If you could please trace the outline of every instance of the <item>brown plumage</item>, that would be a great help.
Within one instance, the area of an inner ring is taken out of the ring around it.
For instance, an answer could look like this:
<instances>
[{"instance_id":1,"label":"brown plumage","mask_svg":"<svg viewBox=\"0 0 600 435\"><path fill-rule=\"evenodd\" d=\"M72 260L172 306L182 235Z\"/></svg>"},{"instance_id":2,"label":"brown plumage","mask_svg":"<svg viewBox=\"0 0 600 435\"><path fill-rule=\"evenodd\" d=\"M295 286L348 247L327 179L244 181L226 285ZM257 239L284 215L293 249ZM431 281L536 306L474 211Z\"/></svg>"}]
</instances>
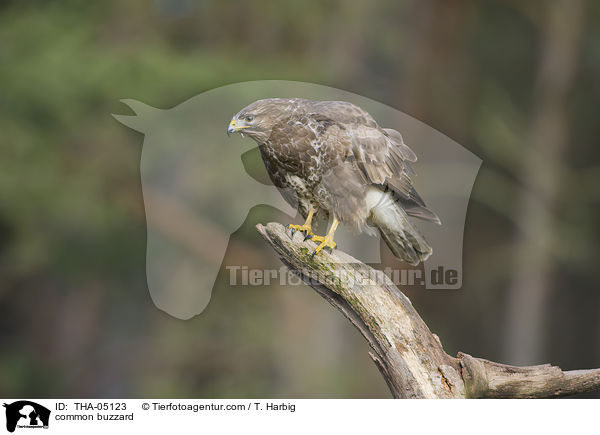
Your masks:
<instances>
[{"instance_id":1,"label":"brown plumage","mask_svg":"<svg viewBox=\"0 0 600 435\"><path fill-rule=\"evenodd\" d=\"M303 226L291 226L304 231L310 238L312 234L310 226L313 213L333 218L332 230L325 238L316 236L314 240L323 242L316 252L326 246L334 248L333 233L339 221L355 231L369 231L373 226L378 228L384 240L396 256L414 265L427 259L432 252L431 248L409 221L407 215L439 223L438 217L429 210L413 186L411 176L414 172L410 164L418 159L413 152L404 142L400 133L394 130L381 128L367 112L352 103L337 101L313 101L295 98L287 99L273 98L254 102L235 115L228 128L228 133L239 132L252 138L257 142L269 176L289 202L298 208L308 222Z\"/></svg>"}]
</instances>

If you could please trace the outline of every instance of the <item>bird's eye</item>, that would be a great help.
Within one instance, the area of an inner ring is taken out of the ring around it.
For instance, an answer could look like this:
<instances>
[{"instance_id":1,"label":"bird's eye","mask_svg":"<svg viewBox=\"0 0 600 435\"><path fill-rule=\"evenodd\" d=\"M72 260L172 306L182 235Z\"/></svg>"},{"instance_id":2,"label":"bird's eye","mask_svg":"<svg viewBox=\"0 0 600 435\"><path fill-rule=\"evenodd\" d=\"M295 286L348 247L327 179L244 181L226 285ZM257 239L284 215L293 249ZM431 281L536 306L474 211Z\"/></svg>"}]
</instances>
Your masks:
<instances>
[{"instance_id":1,"label":"bird's eye","mask_svg":"<svg viewBox=\"0 0 600 435\"><path fill-rule=\"evenodd\" d=\"M245 117L247 118L245 118L247 122L251 122L254 118L253 116L249 115L247 116Z\"/></svg>"}]
</instances>

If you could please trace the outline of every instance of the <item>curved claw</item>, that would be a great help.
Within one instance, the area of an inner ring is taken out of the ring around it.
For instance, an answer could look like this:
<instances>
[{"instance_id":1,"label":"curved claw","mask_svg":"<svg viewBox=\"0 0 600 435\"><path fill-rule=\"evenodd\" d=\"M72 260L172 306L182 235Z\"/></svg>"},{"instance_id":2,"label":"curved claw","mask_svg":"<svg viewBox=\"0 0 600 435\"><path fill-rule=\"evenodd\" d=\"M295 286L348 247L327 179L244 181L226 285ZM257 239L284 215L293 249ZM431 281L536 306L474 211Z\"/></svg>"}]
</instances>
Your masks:
<instances>
[{"instance_id":1,"label":"curved claw","mask_svg":"<svg viewBox=\"0 0 600 435\"><path fill-rule=\"evenodd\" d=\"M293 240L294 235L296 230L292 224L288 224L286 228L290 230L291 230L290 233L289 237Z\"/></svg>"},{"instance_id":2,"label":"curved claw","mask_svg":"<svg viewBox=\"0 0 600 435\"><path fill-rule=\"evenodd\" d=\"M304 234L304 240L305 240L313 235L310 224L298 225L293 224L289 224L286 228L291 230L291 237L293 240L293 237L296 232L300 232Z\"/></svg>"},{"instance_id":3,"label":"curved claw","mask_svg":"<svg viewBox=\"0 0 600 435\"><path fill-rule=\"evenodd\" d=\"M329 250L329 254L333 252L337 245L334 241L332 235L328 235L323 237L317 236L313 236L314 241L320 244L316 248L311 255L311 259L322 250L327 249Z\"/></svg>"}]
</instances>

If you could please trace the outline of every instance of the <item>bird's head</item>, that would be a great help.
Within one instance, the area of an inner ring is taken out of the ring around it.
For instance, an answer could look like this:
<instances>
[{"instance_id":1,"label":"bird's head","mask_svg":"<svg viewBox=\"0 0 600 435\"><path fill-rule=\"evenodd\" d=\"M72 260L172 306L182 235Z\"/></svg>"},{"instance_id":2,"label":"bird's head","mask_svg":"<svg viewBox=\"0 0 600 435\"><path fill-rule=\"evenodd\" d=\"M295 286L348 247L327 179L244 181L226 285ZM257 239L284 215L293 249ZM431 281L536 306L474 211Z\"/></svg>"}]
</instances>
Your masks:
<instances>
[{"instance_id":1,"label":"bird's head","mask_svg":"<svg viewBox=\"0 0 600 435\"><path fill-rule=\"evenodd\" d=\"M294 110L296 99L290 99L272 98L255 101L238 112L231 120L227 128L227 135L238 132L243 136L247 135L260 144L265 142L269 137L274 126L290 116L290 111Z\"/></svg>"}]
</instances>

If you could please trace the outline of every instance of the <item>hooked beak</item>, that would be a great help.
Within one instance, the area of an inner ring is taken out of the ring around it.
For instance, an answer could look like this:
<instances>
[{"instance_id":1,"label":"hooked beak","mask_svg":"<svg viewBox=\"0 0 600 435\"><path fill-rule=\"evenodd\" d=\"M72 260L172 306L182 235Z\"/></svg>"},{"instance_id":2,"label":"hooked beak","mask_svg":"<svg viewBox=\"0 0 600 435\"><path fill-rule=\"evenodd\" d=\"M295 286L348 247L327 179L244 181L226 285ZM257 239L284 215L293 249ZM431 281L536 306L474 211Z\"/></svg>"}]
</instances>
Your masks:
<instances>
[{"instance_id":1,"label":"hooked beak","mask_svg":"<svg viewBox=\"0 0 600 435\"><path fill-rule=\"evenodd\" d=\"M228 136L231 134L243 129L250 127L248 126L240 126L236 125L235 119L232 119L226 131Z\"/></svg>"}]
</instances>

